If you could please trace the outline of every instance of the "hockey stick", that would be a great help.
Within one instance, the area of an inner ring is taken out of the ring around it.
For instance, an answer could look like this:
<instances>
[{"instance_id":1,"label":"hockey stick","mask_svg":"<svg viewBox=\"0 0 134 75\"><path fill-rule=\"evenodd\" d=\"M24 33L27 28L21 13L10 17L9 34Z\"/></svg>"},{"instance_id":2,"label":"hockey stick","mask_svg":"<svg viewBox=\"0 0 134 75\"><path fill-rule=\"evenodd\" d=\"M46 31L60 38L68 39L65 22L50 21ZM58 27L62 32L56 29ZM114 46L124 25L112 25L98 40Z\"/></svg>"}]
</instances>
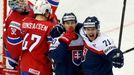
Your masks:
<instances>
[{"instance_id":1,"label":"hockey stick","mask_svg":"<svg viewBox=\"0 0 134 75\"><path fill-rule=\"evenodd\" d=\"M124 0L123 5L122 14L121 21L120 30L119 37L118 46L119 51L120 50L122 38L123 27L124 21L125 12L126 6L126 0Z\"/></svg>"},{"instance_id":2,"label":"hockey stick","mask_svg":"<svg viewBox=\"0 0 134 75\"><path fill-rule=\"evenodd\" d=\"M123 52L123 54L125 54L129 52L134 50L134 46L133 48L131 48Z\"/></svg>"}]
</instances>

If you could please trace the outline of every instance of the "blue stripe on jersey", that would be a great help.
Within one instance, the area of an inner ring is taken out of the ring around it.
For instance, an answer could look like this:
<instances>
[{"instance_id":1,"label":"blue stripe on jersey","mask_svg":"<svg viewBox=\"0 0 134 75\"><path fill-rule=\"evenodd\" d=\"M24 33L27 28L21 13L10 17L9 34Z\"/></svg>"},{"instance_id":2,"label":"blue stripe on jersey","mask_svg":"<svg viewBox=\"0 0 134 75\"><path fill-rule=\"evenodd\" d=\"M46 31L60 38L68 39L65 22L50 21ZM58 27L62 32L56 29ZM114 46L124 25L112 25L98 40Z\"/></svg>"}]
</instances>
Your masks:
<instances>
[{"instance_id":1,"label":"blue stripe on jersey","mask_svg":"<svg viewBox=\"0 0 134 75\"><path fill-rule=\"evenodd\" d=\"M13 67L17 66L18 64L14 62L16 60L13 59L12 58L8 50L5 50L6 55L8 58L12 59L7 61L9 62L9 64ZM12 60L13 60L14 61L10 61Z\"/></svg>"},{"instance_id":2,"label":"blue stripe on jersey","mask_svg":"<svg viewBox=\"0 0 134 75\"><path fill-rule=\"evenodd\" d=\"M55 6L58 6L59 2L60 1L54 0L48 0L49 3Z\"/></svg>"},{"instance_id":3,"label":"blue stripe on jersey","mask_svg":"<svg viewBox=\"0 0 134 75\"><path fill-rule=\"evenodd\" d=\"M11 56L8 50L5 50L6 56L10 58L11 58Z\"/></svg>"},{"instance_id":4,"label":"blue stripe on jersey","mask_svg":"<svg viewBox=\"0 0 134 75\"><path fill-rule=\"evenodd\" d=\"M22 38L21 37L17 38L11 38L7 37L7 41L11 44L15 45L20 43L22 40Z\"/></svg>"},{"instance_id":5,"label":"blue stripe on jersey","mask_svg":"<svg viewBox=\"0 0 134 75\"><path fill-rule=\"evenodd\" d=\"M33 75L29 73L24 71L21 71L21 75Z\"/></svg>"}]
</instances>

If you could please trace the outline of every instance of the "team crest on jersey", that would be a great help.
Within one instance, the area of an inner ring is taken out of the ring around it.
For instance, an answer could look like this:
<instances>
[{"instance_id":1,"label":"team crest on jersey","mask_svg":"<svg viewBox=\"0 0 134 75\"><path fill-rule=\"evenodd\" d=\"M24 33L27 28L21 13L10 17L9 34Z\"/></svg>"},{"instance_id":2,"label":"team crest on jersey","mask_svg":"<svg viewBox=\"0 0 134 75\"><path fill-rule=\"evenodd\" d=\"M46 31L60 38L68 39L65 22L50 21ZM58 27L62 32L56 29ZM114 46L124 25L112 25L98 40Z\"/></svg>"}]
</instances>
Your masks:
<instances>
[{"instance_id":1,"label":"team crest on jersey","mask_svg":"<svg viewBox=\"0 0 134 75\"><path fill-rule=\"evenodd\" d=\"M54 6L58 6L59 4L59 0L48 0L49 3Z\"/></svg>"},{"instance_id":2,"label":"team crest on jersey","mask_svg":"<svg viewBox=\"0 0 134 75\"><path fill-rule=\"evenodd\" d=\"M82 50L72 50L72 62L77 66L79 66L81 64L82 60Z\"/></svg>"}]
</instances>

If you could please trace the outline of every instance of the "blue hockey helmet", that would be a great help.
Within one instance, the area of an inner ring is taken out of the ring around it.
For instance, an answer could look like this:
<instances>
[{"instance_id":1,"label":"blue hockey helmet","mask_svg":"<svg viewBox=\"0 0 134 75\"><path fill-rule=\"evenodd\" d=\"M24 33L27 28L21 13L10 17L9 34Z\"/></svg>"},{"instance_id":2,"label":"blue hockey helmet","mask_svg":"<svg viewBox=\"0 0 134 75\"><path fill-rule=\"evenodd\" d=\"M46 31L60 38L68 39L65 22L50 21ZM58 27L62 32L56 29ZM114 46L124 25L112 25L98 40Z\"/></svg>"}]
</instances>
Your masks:
<instances>
[{"instance_id":1,"label":"blue hockey helmet","mask_svg":"<svg viewBox=\"0 0 134 75\"><path fill-rule=\"evenodd\" d=\"M95 27L98 31L100 28L100 23L98 19L96 19L98 18L94 16L90 17L90 16L86 18L83 24L85 29L85 27Z\"/></svg>"},{"instance_id":2,"label":"blue hockey helmet","mask_svg":"<svg viewBox=\"0 0 134 75\"><path fill-rule=\"evenodd\" d=\"M74 13L70 12L72 13L65 13L62 18L62 22L64 25L64 22L69 21L75 21L77 24L77 19Z\"/></svg>"}]
</instances>

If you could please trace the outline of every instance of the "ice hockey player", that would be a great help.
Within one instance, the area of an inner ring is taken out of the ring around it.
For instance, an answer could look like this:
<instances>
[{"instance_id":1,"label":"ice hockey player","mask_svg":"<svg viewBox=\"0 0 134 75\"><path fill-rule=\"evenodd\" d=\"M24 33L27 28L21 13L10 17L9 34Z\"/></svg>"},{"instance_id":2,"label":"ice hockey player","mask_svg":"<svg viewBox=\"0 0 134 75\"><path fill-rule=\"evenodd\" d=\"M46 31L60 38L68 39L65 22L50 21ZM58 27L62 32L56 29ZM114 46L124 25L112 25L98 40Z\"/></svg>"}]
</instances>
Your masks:
<instances>
[{"instance_id":1,"label":"ice hockey player","mask_svg":"<svg viewBox=\"0 0 134 75\"><path fill-rule=\"evenodd\" d=\"M51 28L53 28L54 25L49 21L48 20L49 17L51 13L51 5L47 2L46 2L43 0L36 0L36 2L33 9L35 16L34 18L28 17L27 17L22 21L21 28L24 38L23 36L22 51L23 49L20 63L21 68L20 66L21 74L24 75L52 75L52 65L47 55L48 55L49 47L49 42L51 39L50 40L49 35Z\"/></svg>"},{"instance_id":2,"label":"ice hockey player","mask_svg":"<svg viewBox=\"0 0 134 75\"><path fill-rule=\"evenodd\" d=\"M101 33L100 32L100 23L96 17L94 16L92 17L87 17L83 24L79 24L79 28L78 26L77 29L78 33L77 31L78 34L79 32L82 37L84 41L84 47L85 45L83 52L83 57L84 59L82 64L83 68L84 75L113 75L112 67L115 66L113 67L121 68L124 64L124 58L121 50L118 50L113 42L113 40L109 37L108 36ZM63 26L55 26L52 30L51 34L57 34L54 36L52 37L57 37L59 35L64 32Z\"/></svg>"},{"instance_id":3,"label":"ice hockey player","mask_svg":"<svg viewBox=\"0 0 134 75\"><path fill-rule=\"evenodd\" d=\"M84 75L113 75L112 67L115 66L113 67L121 68L123 66L124 62L123 54L122 51L117 49L112 39L106 35L105 35L101 33L100 32L100 24L98 19L96 19L98 18L94 16L90 17L90 16L86 18L83 24L83 26L80 30L80 34L82 37L84 41L84 45L83 56L85 57L85 61L82 63Z\"/></svg>"},{"instance_id":4,"label":"ice hockey player","mask_svg":"<svg viewBox=\"0 0 134 75\"><path fill-rule=\"evenodd\" d=\"M21 47L22 43L22 38L20 36L21 32L20 30L20 26L22 19L23 19L27 16L31 16L33 15L32 10L31 8L32 4L26 0L8 0L8 4L11 10L10 11L7 18L6 17L5 23L3 39L4 43L4 48L6 55L6 56L8 59L9 65L12 67L8 67L6 68L12 69L16 69L16 66L18 66L19 57L20 57L22 49L21 50L22 45Z\"/></svg>"},{"instance_id":5,"label":"ice hockey player","mask_svg":"<svg viewBox=\"0 0 134 75\"><path fill-rule=\"evenodd\" d=\"M75 32L75 28L77 24L77 20L75 15L73 14L75 13L65 13L62 18L62 22L64 29L65 27L65 32L60 36L53 39L53 41L50 46L49 57L53 60L54 60L55 71L55 75L82 75L81 63L82 61L82 56L83 42L81 37L76 33Z\"/></svg>"}]
</instances>

